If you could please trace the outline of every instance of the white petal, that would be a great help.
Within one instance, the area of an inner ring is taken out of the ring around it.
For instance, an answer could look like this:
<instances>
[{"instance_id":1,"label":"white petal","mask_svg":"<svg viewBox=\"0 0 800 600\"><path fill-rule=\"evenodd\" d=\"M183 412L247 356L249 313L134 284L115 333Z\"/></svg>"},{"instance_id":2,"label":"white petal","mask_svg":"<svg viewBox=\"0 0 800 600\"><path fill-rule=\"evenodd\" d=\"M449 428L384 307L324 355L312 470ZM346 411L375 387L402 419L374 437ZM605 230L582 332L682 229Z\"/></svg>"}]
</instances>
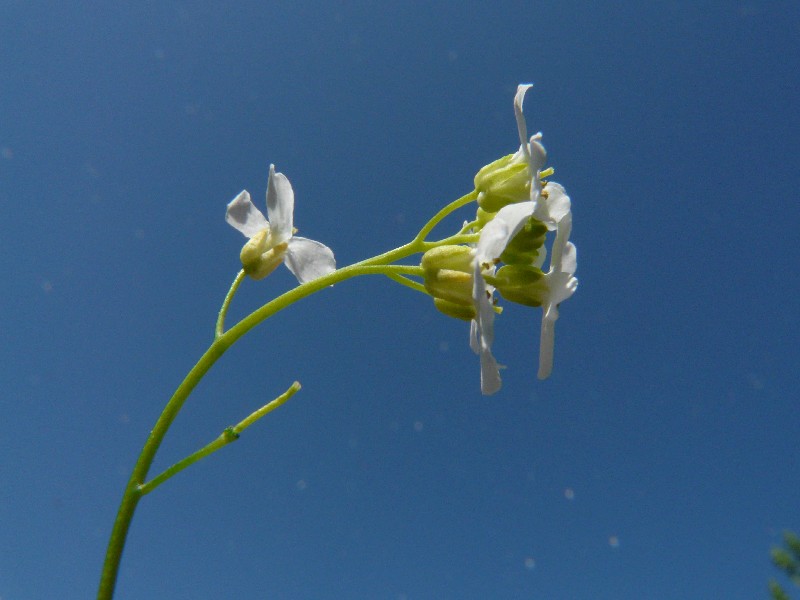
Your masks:
<instances>
[{"instance_id":1,"label":"white petal","mask_svg":"<svg viewBox=\"0 0 800 600\"><path fill-rule=\"evenodd\" d=\"M293 231L294 192L288 178L281 173L275 171L274 165L271 164L268 182L267 197L267 211L274 243L278 244L287 241L292 237Z\"/></svg>"},{"instance_id":2,"label":"white petal","mask_svg":"<svg viewBox=\"0 0 800 600\"><path fill-rule=\"evenodd\" d=\"M480 346L478 338L478 327L477 320L473 319L470 324L470 347L476 355L480 353Z\"/></svg>"},{"instance_id":3,"label":"white petal","mask_svg":"<svg viewBox=\"0 0 800 600\"><path fill-rule=\"evenodd\" d=\"M543 187L539 174L546 161L546 152L540 141L542 134L540 132L530 138L529 153L529 167L531 175L530 195L530 199L534 204L534 213L538 212L539 203L542 202L541 195Z\"/></svg>"},{"instance_id":4,"label":"white petal","mask_svg":"<svg viewBox=\"0 0 800 600\"><path fill-rule=\"evenodd\" d=\"M527 157L528 154L527 149L527 141L528 143L526 123L523 112L523 105L524 97L528 89L530 89L533 84L519 84L514 99L514 108L515 114L521 146L526 149L524 151Z\"/></svg>"},{"instance_id":5,"label":"white petal","mask_svg":"<svg viewBox=\"0 0 800 600\"><path fill-rule=\"evenodd\" d=\"M569 241L562 255L560 270L564 273L567 273L571 275L575 273L577 266L577 251L575 245Z\"/></svg>"},{"instance_id":6,"label":"white petal","mask_svg":"<svg viewBox=\"0 0 800 600\"><path fill-rule=\"evenodd\" d=\"M534 173L541 171L546 162L547 154L545 149L541 142L542 137L542 133L539 132L530 138L531 168Z\"/></svg>"},{"instance_id":7,"label":"white petal","mask_svg":"<svg viewBox=\"0 0 800 600\"><path fill-rule=\"evenodd\" d=\"M546 314L555 314L557 317L557 306L572 296L576 290L578 285L578 280L567 273L556 272L548 272L546 275L548 287L547 298L547 303L544 307Z\"/></svg>"},{"instance_id":8,"label":"white petal","mask_svg":"<svg viewBox=\"0 0 800 600\"><path fill-rule=\"evenodd\" d=\"M501 379L499 373L499 366L492 354L489 348L482 348L480 353L481 371L481 390L484 395L490 395L496 393L501 387Z\"/></svg>"},{"instance_id":9,"label":"white petal","mask_svg":"<svg viewBox=\"0 0 800 600\"><path fill-rule=\"evenodd\" d=\"M255 234L268 228L269 226L264 216L254 205L251 200L248 192L245 190L239 194L227 205L226 216L226 221L232 226L248 238L252 238Z\"/></svg>"},{"instance_id":10,"label":"white petal","mask_svg":"<svg viewBox=\"0 0 800 600\"><path fill-rule=\"evenodd\" d=\"M336 267L334 255L331 249L319 242L301 237L294 236L289 242L284 260L288 268L297 278L300 283L311 281L334 271Z\"/></svg>"},{"instance_id":11,"label":"white petal","mask_svg":"<svg viewBox=\"0 0 800 600\"><path fill-rule=\"evenodd\" d=\"M476 253L477 260L481 262L492 262L501 255L510 241L526 223L527 219L532 215L533 203L527 201L508 205L502 208L489 223L485 225L481 231Z\"/></svg>"},{"instance_id":12,"label":"white petal","mask_svg":"<svg viewBox=\"0 0 800 600\"><path fill-rule=\"evenodd\" d=\"M553 364L554 344L554 333L555 319L551 319L544 316L542 322L540 344L540 349L538 379L546 379L551 373Z\"/></svg>"},{"instance_id":13,"label":"white petal","mask_svg":"<svg viewBox=\"0 0 800 600\"><path fill-rule=\"evenodd\" d=\"M544 245L538 249L538 253L536 257L531 264L531 266L541 269L544 263L547 256L547 250Z\"/></svg>"},{"instance_id":14,"label":"white petal","mask_svg":"<svg viewBox=\"0 0 800 600\"><path fill-rule=\"evenodd\" d=\"M492 394L500 388L500 380L498 366L491 352L494 336L494 309L491 299L492 292L481 274L485 268L493 268L495 259L499 258L510 241L527 221L533 208L533 202L524 202L504 206L481 231L476 253L474 269L473 300L477 315L474 324L471 343L473 350L478 346L481 360L481 370L482 392L486 394Z\"/></svg>"},{"instance_id":15,"label":"white petal","mask_svg":"<svg viewBox=\"0 0 800 600\"><path fill-rule=\"evenodd\" d=\"M487 346L490 348L493 343L494 336L493 327L495 313L492 302L492 293L487 286L479 268L476 268L474 276L473 297L473 303L476 311L477 333L480 348Z\"/></svg>"},{"instance_id":16,"label":"white petal","mask_svg":"<svg viewBox=\"0 0 800 600\"><path fill-rule=\"evenodd\" d=\"M560 272L564 253L567 248L569 236L571 232L572 224L572 218L571 213L567 213L557 225L556 236L552 246L550 264L550 272Z\"/></svg>"},{"instance_id":17,"label":"white petal","mask_svg":"<svg viewBox=\"0 0 800 600\"><path fill-rule=\"evenodd\" d=\"M547 199L541 198L538 203L534 216L548 226L549 231L555 229L565 216L571 212L571 204L569 196L566 195L564 188L560 184L553 182L548 182L546 187L547 195Z\"/></svg>"}]
</instances>

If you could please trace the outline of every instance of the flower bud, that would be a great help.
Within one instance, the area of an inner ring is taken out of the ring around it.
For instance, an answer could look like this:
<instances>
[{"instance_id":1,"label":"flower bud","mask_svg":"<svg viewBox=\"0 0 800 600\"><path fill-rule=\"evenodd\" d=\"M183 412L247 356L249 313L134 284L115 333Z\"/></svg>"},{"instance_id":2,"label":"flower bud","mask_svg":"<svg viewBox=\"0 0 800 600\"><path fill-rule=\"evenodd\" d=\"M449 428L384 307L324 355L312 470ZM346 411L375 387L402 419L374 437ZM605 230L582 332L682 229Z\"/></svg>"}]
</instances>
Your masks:
<instances>
[{"instance_id":1,"label":"flower bud","mask_svg":"<svg viewBox=\"0 0 800 600\"><path fill-rule=\"evenodd\" d=\"M486 211L478 206L476 213L476 219L477 225L476 229L479 231L489 222L495 217L496 213Z\"/></svg>"},{"instance_id":2,"label":"flower bud","mask_svg":"<svg viewBox=\"0 0 800 600\"><path fill-rule=\"evenodd\" d=\"M519 264L520 265L506 265L499 269L494 276L485 275L484 277L506 300L527 306L537 307L542 305L548 293L548 280L544 273L537 267Z\"/></svg>"},{"instance_id":3,"label":"flower bud","mask_svg":"<svg viewBox=\"0 0 800 600\"><path fill-rule=\"evenodd\" d=\"M473 249L467 246L461 245L442 245L434 248L424 253L421 260L421 267L426 271L430 271L442 269L462 271L468 273L472 271Z\"/></svg>"},{"instance_id":4,"label":"flower bud","mask_svg":"<svg viewBox=\"0 0 800 600\"><path fill-rule=\"evenodd\" d=\"M479 207L488 212L495 213L508 204L530 200L531 171L528 161L522 151L518 152L512 155L508 155L485 166L477 173L474 180L475 188L479 192L477 200Z\"/></svg>"},{"instance_id":5,"label":"flower bud","mask_svg":"<svg viewBox=\"0 0 800 600\"><path fill-rule=\"evenodd\" d=\"M439 298L434 298L434 304L437 309L444 314L451 317L466 321L470 321L476 317L476 311L473 305L465 306L467 305L458 304Z\"/></svg>"},{"instance_id":6,"label":"flower bud","mask_svg":"<svg viewBox=\"0 0 800 600\"><path fill-rule=\"evenodd\" d=\"M423 255L421 263L424 273L424 285L426 289L434 298L465 307L472 307L473 276L472 272L473 252L471 247L458 245L446 245L429 250ZM450 313L440 308L446 315Z\"/></svg>"}]
</instances>

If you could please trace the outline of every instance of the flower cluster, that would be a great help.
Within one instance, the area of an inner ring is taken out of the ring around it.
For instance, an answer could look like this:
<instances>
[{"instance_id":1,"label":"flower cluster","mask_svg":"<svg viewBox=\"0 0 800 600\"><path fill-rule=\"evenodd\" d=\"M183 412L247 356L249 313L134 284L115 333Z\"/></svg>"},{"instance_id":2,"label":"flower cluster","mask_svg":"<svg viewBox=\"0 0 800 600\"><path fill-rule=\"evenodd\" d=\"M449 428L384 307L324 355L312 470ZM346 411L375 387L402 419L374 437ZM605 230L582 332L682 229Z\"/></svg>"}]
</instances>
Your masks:
<instances>
[{"instance_id":1,"label":"flower cluster","mask_svg":"<svg viewBox=\"0 0 800 600\"><path fill-rule=\"evenodd\" d=\"M383 273L431 296L437 309L449 316L470 322L470 347L480 356L482 393L491 395L501 388L500 367L492 352L495 316L500 312L495 294L510 302L543 309L542 317L538 377L547 378L552 372L555 322L559 318L559 304L573 295L577 287L575 245L569 241L572 227L571 202L562 185L548 180L554 169L545 167L547 157L540 132L528 137L522 102L531 84L518 85L514 100L514 109L520 144L518 150L483 167L474 177L474 191L441 210L410 244L353 266L370 266L375 273ZM244 273L254 279L263 279L283 262L302 284L334 272L337 268L333 253L325 244L293 235L294 193L288 179L271 165L267 188L267 219L253 204L245 190L227 205L226 221L248 238L240 254ZM445 215L473 200L478 204L475 220L465 224L458 234L437 242L425 242L426 235ZM396 265L394 271L388 263L425 250L420 266ZM422 276L424 288L403 275ZM548 254L545 243L551 238L548 270L543 268Z\"/></svg>"},{"instance_id":2,"label":"flower cluster","mask_svg":"<svg viewBox=\"0 0 800 600\"><path fill-rule=\"evenodd\" d=\"M437 308L449 315L471 321L471 347L481 358L481 389L484 394L494 394L501 387L500 368L492 353L494 337L495 291L508 301L530 306L541 306L543 310L538 377L544 379L550 375L553 361L554 329L559 304L571 296L577 288L576 269L576 248L569 240L572 224L570 199L561 185L547 180L553 169L542 170L547 159L540 132L528 138L522 100L531 85L520 85L513 101L520 141L519 150L482 168L474 178L479 208L473 231L480 232L476 247L459 246L439 247L423 256L426 289L434 297ZM546 253L544 247L547 232L556 232L550 253L549 270L542 271ZM464 293L469 286L471 294Z\"/></svg>"}]
</instances>

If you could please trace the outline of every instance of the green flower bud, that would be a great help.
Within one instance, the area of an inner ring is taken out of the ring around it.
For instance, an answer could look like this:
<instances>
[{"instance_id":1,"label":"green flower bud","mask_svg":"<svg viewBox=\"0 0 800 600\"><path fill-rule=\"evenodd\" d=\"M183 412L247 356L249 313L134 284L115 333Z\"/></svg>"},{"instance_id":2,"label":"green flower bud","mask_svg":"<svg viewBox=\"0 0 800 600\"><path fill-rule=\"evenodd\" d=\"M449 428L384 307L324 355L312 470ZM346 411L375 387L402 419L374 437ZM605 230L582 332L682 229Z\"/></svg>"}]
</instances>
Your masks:
<instances>
[{"instance_id":1,"label":"green flower bud","mask_svg":"<svg viewBox=\"0 0 800 600\"><path fill-rule=\"evenodd\" d=\"M512 155L508 155L485 166L476 174L474 181L476 190L479 192L477 201L480 208L488 212L497 212L506 205L530 199L531 171L528 163L520 152Z\"/></svg>"},{"instance_id":2,"label":"green flower bud","mask_svg":"<svg viewBox=\"0 0 800 600\"><path fill-rule=\"evenodd\" d=\"M421 262L425 288L434 298L465 307L472 307L473 276L472 271L473 252L470 247L459 245L445 245L427 251L423 256ZM440 308L446 314L451 314L444 310Z\"/></svg>"},{"instance_id":3,"label":"green flower bud","mask_svg":"<svg viewBox=\"0 0 800 600\"><path fill-rule=\"evenodd\" d=\"M424 275L424 285L427 291L435 298L443 299L458 304L472 306L472 300L473 280L471 274L458 271L443 269L433 271L426 271Z\"/></svg>"},{"instance_id":4,"label":"green flower bud","mask_svg":"<svg viewBox=\"0 0 800 600\"><path fill-rule=\"evenodd\" d=\"M472 248L462 245L444 245L431 249L424 253L421 262L421 267L426 271L431 271L443 269L462 271L470 274L472 270L473 251Z\"/></svg>"},{"instance_id":5,"label":"green flower bud","mask_svg":"<svg viewBox=\"0 0 800 600\"><path fill-rule=\"evenodd\" d=\"M434 304L437 309L444 314L451 317L466 321L470 321L476 317L476 311L473 305L468 306L451 302L438 298L434 298Z\"/></svg>"},{"instance_id":6,"label":"green flower bud","mask_svg":"<svg viewBox=\"0 0 800 600\"><path fill-rule=\"evenodd\" d=\"M495 217L496 213L486 211L482 208L478 207L476 214L477 228L478 232L480 230L489 222Z\"/></svg>"},{"instance_id":7,"label":"green flower bud","mask_svg":"<svg viewBox=\"0 0 800 600\"><path fill-rule=\"evenodd\" d=\"M537 307L542 305L548 292L548 282L543 272L538 268L528 265L516 264L503 266L492 276L485 275L484 277L506 300L527 306Z\"/></svg>"}]
</instances>

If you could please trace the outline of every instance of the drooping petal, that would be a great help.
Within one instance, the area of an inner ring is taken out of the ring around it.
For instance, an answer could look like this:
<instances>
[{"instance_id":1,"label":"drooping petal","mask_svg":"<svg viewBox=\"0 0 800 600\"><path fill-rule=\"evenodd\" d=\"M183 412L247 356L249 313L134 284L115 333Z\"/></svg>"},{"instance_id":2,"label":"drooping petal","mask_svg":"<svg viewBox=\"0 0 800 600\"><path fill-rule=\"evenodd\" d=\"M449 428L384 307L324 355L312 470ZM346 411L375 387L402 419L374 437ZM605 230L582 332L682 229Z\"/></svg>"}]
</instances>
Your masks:
<instances>
[{"instance_id":1,"label":"drooping petal","mask_svg":"<svg viewBox=\"0 0 800 600\"><path fill-rule=\"evenodd\" d=\"M546 163L547 153L541 141L543 136L541 132L538 132L530 138L531 166L533 173L538 173Z\"/></svg>"},{"instance_id":2,"label":"drooping petal","mask_svg":"<svg viewBox=\"0 0 800 600\"><path fill-rule=\"evenodd\" d=\"M294 236L289 241L284 260L286 265L295 276L301 284L318 278L334 271L336 267L334 255L331 249L319 242L302 237Z\"/></svg>"},{"instance_id":3,"label":"drooping petal","mask_svg":"<svg viewBox=\"0 0 800 600\"><path fill-rule=\"evenodd\" d=\"M528 201L504 206L482 230L476 250L473 274L473 302L477 314L471 333L471 347L480 354L482 390L484 394L492 394L500 388L501 382L498 365L491 352L494 336L494 307L492 301L492 288L486 282L483 276L484 271L494 271L495 262L501 255L512 238L520 231L531 215L534 203Z\"/></svg>"},{"instance_id":4,"label":"drooping petal","mask_svg":"<svg viewBox=\"0 0 800 600\"><path fill-rule=\"evenodd\" d=\"M577 250L575 246L572 242L568 242L562 256L560 270L566 274L573 275L577 268Z\"/></svg>"},{"instance_id":5,"label":"drooping petal","mask_svg":"<svg viewBox=\"0 0 800 600\"><path fill-rule=\"evenodd\" d=\"M474 275L473 302L477 316L471 321L470 340L470 346L474 352L480 356L481 368L481 385L482 393L486 395L492 394L499 390L501 382L499 374L499 367L491 352L494 336L493 326L494 322L494 309L492 301L493 288L487 284L482 275L483 269L476 258ZM491 266L491 271L495 270Z\"/></svg>"},{"instance_id":6,"label":"drooping petal","mask_svg":"<svg viewBox=\"0 0 800 600\"><path fill-rule=\"evenodd\" d=\"M292 237L293 231L294 192L288 178L281 173L275 171L274 165L270 164L270 169L267 190L267 213L272 230L272 234L275 244L287 241Z\"/></svg>"},{"instance_id":7,"label":"drooping petal","mask_svg":"<svg viewBox=\"0 0 800 600\"><path fill-rule=\"evenodd\" d=\"M499 373L499 366L492 354L490 348L486 347L482 347L480 352L481 374L481 392L485 395L491 395L495 393L501 388L502 382Z\"/></svg>"},{"instance_id":8,"label":"drooping petal","mask_svg":"<svg viewBox=\"0 0 800 600\"><path fill-rule=\"evenodd\" d=\"M550 272L558 271L559 273L562 269L562 264L563 256L568 245L572 227L572 217L569 211L557 224L556 236L552 247L550 265ZM575 269L571 271L573 274Z\"/></svg>"},{"instance_id":9,"label":"drooping petal","mask_svg":"<svg viewBox=\"0 0 800 600\"><path fill-rule=\"evenodd\" d=\"M523 111L523 107L524 97L528 89L530 89L534 84L519 84L514 99L514 109L518 130L521 147L523 148L523 152L528 156L528 151L527 146L528 140L526 123Z\"/></svg>"},{"instance_id":10,"label":"drooping petal","mask_svg":"<svg viewBox=\"0 0 800 600\"><path fill-rule=\"evenodd\" d=\"M545 313L557 314L557 306L572 296L576 290L578 285L578 280L570 274L562 272L552 272L545 275L547 279L547 284L549 288L546 301L544 305Z\"/></svg>"},{"instance_id":11,"label":"drooping petal","mask_svg":"<svg viewBox=\"0 0 800 600\"><path fill-rule=\"evenodd\" d=\"M494 335L493 329L494 317L494 310L492 300L492 292L487 285L479 269L476 271L473 289L473 301L476 314L475 320L477 325L478 350L482 350L484 346L490 348L493 343Z\"/></svg>"},{"instance_id":12,"label":"drooping petal","mask_svg":"<svg viewBox=\"0 0 800 600\"><path fill-rule=\"evenodd\" d=\"M470 324L470 347L476 355L480 353L480 344L478 338L478 326L477 322L474 318Z\"/></svg>"},{"instance_id":13,"label":"drooping petal","mask_svg":"<svg viewBox=\"0 0 800 600\"><path fill-rule=\"evenodd\" d=\"M245 190L240 193L227 205L226 216L226 222L239 231L248 238L253 238L259 231L268 230L269 225L263 214L256 208L252 202L248 192Z\"/></svg>"},{"instance_id":14,"label":"drooping petal","mask_svg":"<svg viewBox=\"0 0 800 600\"><path fill-rule=\"evenodd\" d=\"M543 316L541 328L540 347L538 379L546 379L552 372L554 349L554 333L555 319L549 319Z\"/></svg>"},{"instance_id":15,"label":"drooping petal","mask_svg":"<svg viewBox=\"0 0 800 600\"><path fill-rule=\"evenodd\" d=\"M476 256L481 263L491 263L501 255L510 241L520 230L525 224L531 215L534 207L532 202L527 201L508 205L502 208L489 223L485 225L481 231L476 251Z\"/></svg>"},{"instance_id":16,"label":"drooping petal","mask_svg":"<svg viewBox=\"0 0 800 600\"><path fill-rule=\"evenodd\" d=\"M556 235L552 250L549 272L545 275L548 286L547 300L543 303L543 313L541 331L539 369L538 377L545 380L550 374L552 369L554 348L554 333L555 323L559 316L558 305L573 295L577 288L578 281L573 275L577 266L577 250L573 243L568 241L572 226L572 220L571 213L567 213L558 224Z\"/></svg>"}]
</instances>

